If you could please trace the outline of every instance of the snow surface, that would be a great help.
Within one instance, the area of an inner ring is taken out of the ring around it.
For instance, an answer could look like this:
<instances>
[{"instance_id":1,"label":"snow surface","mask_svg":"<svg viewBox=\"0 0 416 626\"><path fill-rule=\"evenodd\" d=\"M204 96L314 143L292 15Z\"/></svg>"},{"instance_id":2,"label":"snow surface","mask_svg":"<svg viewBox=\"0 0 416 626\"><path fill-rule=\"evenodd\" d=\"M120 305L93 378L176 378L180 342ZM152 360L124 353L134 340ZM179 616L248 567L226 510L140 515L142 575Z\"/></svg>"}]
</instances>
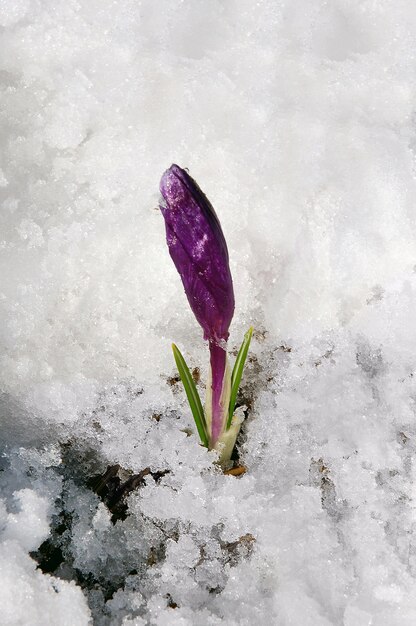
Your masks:
<instances>
[{"instance_id":1,"label":"snow surface","mask_svg":"<svg viewBox=\"0 0 416 626\"><path fill-rule=\"evenodd\" d=\"M416 622L415 462L416 444L416 355L415 0L222 0L1 0L0 299L1 312L0 615L1 625L199 626L273 624L280 626L413 626ZM202 394L208 354L165 246L163 221L157 209L159 177L172 162L188 167L216 207L228 239L237 305L229 346L234 351L251 323L257 329L240 399L250 408L239 442L239 462L248 469L242 477L225 476L197 443L183 390L176 382L170 342L177 341L192 366L200 366ZM116 521L93 485L96 476L117 463L126 476L151 468L127 498L128 512Z\"/></svg>"}]
</instances>

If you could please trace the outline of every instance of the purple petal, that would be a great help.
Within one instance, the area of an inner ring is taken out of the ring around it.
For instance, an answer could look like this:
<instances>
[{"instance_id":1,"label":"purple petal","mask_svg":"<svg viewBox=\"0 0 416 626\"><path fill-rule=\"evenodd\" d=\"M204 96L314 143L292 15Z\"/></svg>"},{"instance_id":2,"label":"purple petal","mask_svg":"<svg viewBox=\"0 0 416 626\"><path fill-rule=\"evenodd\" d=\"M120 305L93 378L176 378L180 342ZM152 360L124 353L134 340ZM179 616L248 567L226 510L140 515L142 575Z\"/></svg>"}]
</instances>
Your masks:
<instances>
[{"instance_id":1,"label":"purple petal","mask_svg":"<svg viewBox=\"0 0 416 626\"><path fill-rule=\"evenodd\" d=\"M228 338L228 331L234 310L234 294L226 242L217 216L212 206L197 184L186 171L173 164L164 174L161 180L160 188L165 204L160 207L165 220L167 241L171 256L181 277L188 300L196 318L203 329L205 338L219 342Z\"/></svg>"}]
</instances>

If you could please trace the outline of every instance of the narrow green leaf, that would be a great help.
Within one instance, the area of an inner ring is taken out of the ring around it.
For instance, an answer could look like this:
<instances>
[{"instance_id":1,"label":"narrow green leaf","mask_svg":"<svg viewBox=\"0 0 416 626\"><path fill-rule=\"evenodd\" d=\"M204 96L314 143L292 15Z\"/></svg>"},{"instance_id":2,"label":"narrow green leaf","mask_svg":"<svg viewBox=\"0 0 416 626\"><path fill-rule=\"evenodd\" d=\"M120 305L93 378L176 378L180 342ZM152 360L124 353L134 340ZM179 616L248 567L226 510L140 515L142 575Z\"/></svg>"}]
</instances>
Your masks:
<instances>
[{"instance_id":1,"label":"narrow green leaf","mask_svg":"<svg viewBox=\"0 0 416 626\"><path fill-rule=\"evenodd\" d=\"M189 403L201 441L205 447L208 447L208 438L206 430L206 426L204 412L200 398L191 374L183 356L175 344L172 344L172 348L175 360Z\"/></svg>"},{"instance_id":2,"label":"narrow green leaf","mask_svg":"<svg viewBox=\"0 0 416 626\"><path fill-rule=\"evenodd\" d=\"M233 415L238 391L240 384L242 375L248 352L253 332L253 327L250 327L246 333L236 359L232 373L231 384L231 390L228 419L226 428L229 429L231 425Z\"/></svg>"}]
</instances>

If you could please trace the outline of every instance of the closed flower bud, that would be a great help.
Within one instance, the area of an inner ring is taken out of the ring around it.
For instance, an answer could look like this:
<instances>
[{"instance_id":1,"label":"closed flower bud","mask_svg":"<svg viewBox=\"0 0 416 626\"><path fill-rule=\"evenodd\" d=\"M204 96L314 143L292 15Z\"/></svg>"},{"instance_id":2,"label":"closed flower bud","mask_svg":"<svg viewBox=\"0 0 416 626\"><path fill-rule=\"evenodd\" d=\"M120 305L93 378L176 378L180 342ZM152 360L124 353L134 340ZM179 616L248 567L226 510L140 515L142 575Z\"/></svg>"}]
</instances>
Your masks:
<instances>
[{"instance_id":1,"label":"closed flower bud","mask_svg":"<svg viewBox=\"0 0 416 626\"><path fill-rule=\"evenodd\" d=\"M165 221L167 242L170 254L181 277L187 298L194 314L204 332L204 338L209 341L211 360L211 384L207 387L206 420L209 431L210 447L214 447L225 428L230 398L230 371L227 363L226 344L229 334L229 328L234 312L234 295L227 247L219 220L211 204L197 184L186 171L176 165L172 165L162 176L160 186L163 202L160 207Z\"/></svg>"}]
</instances>

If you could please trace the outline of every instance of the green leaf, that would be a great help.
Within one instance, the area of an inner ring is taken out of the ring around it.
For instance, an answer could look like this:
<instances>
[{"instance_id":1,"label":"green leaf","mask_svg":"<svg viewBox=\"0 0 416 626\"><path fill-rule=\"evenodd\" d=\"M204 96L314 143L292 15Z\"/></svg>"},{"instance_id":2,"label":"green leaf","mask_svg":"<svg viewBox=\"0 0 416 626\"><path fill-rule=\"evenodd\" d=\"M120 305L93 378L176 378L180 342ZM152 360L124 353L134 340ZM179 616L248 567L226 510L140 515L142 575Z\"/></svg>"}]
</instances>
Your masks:
<instances>
[{"instance_id":1,"label":"green leaf","mask_svg":"<svg viewBox=\"0 0 416 626\"><path fill-rule=\"evenodd\" d=\"M175 360L188 400L201 441L205 447L208 447L208 439L204 412L200 398L191 374L183 356L175 344L172 344L173 353Z\"/></svg>"},{"instance_id":2,"label":"green leaf","mask_svg":"<svg viewBox=\"0 0 416 626\"><path fill-rule=\"evenodd\" d=\"M245 336L237 356L232 373L231 384L231 390L228 419L226 428L229 429L231 425L232 419L234 412L237 395L241 380L242 375L248 352L253 332L253 327L250 327Z\"/></svg>"}]
</instances>

